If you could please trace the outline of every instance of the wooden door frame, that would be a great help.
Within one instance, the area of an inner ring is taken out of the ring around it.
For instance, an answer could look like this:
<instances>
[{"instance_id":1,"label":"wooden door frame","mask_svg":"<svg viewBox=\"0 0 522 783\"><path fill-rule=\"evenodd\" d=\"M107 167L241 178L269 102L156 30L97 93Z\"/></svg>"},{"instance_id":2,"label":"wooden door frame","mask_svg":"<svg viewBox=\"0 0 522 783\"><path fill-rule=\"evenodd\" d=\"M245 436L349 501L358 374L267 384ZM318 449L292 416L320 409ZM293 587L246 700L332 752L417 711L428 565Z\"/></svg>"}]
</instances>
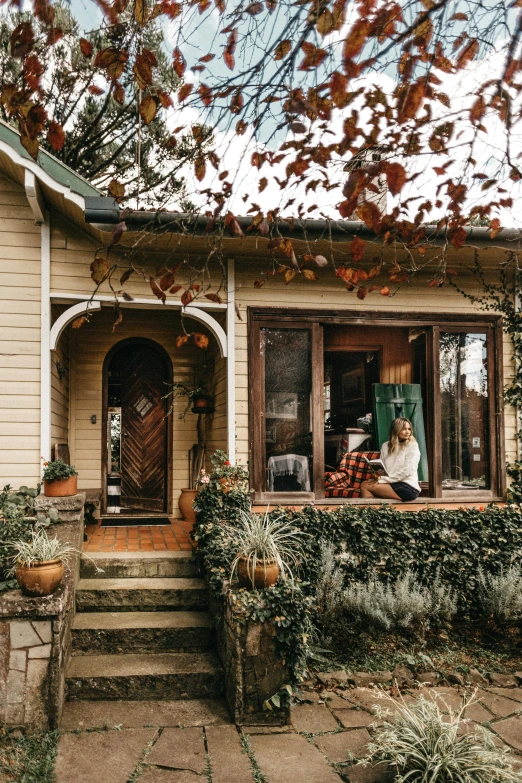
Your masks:
<instances>
[{"instance_id":1,"label":"wooden door frame","mask_svg":"<svg viewBox=\"0 0 522 783\"><path fill-rule=\"evenodd\" d=\"M167 383L171 386L173 382L173 367L171 358L166 349L153 339L141 337L130 337L122 340L115 344L107 353L104 359L102 370L102 425L101 429L102 447L102 458L101 462L102 476L102 494L100 507L102 515L107 513L107 476L108 460L107 441L108 399L108 370L112 359L117 352L130 345L145 345L157 351L165 359L167 370ZM165 462L166 476L166 510L165 514L171 517L173 509L173 478L172 474L173 450L173 418L170 411L167 415L166 430L166 458ZM150 512L148 516L153 516L158 512Z\"/></svg>"}]
</instances>

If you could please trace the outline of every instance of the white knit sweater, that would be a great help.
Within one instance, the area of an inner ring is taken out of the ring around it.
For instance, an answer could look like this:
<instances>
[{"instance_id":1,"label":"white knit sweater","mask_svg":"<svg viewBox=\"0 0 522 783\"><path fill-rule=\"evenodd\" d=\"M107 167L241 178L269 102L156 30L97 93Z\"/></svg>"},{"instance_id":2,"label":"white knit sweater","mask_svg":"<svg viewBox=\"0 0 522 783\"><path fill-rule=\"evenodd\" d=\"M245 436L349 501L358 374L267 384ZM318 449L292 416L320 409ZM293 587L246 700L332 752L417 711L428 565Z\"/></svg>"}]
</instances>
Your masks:
<instances>
[{"instance_id":1,"label":"white knit sweater","mask_svg":"<svg viewBox=\"0 0 522 783\"><path fill-rule=\"evenodd\" d=\"M420 451L417 442L410 442L406 447L400 447L394 452L390 454L388 442L385 442L381 449L381 458L389 475L379 477L378 482L390 484L400 482L406 483L420 491L420 486L418 480L418 467L420 460Z\"/></svg>"}]
</instances>

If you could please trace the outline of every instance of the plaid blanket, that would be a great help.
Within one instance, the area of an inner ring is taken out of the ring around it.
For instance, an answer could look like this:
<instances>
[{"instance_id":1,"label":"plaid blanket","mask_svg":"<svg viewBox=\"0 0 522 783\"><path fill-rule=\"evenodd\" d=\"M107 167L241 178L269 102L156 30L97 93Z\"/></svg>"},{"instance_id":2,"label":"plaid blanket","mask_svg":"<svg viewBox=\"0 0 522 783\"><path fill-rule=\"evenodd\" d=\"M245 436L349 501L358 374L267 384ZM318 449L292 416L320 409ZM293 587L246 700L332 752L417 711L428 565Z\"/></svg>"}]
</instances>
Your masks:
<instances>
[{"instance_id":1,"label":"plaid blanket","mask_svg":"<svg viewBox=\"0 0 522 783\"><path fill-rule=\"evenodd\" d=\"M376 459L380 456L380 452L346 452L342 458L339 467L337 471L325 473L325 497L340 498L352 498L359 497L361 483L372 476L371 468L363 458L363 454L368 459Z\"/></svg>"}]
</instances>

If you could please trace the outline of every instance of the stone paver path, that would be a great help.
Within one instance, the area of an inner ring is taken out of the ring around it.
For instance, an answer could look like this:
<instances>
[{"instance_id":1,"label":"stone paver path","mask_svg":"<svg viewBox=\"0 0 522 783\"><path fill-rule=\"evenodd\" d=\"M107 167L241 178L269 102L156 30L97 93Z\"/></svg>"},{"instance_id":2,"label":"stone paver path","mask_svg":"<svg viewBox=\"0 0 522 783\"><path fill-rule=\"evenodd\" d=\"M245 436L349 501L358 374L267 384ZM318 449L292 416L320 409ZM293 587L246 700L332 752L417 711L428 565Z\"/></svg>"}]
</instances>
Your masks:
<instances>
[{"instance_id":1,"label":"stone paver path","mask_svg":"<svg viewBox=\"0 0 522 783\"><path fill-rule=\"evenodd\" d=\"M245 727L242 732L232 725L222 702L207 700L176 702L73 702L65 705L56 771L57 783L158 783L253 783L260 780L271 783L384 783L387 770L356 765L365 750L365 746L379 722L373 709L376 704L393 709L393 705L373 688L344 688L332 686L318 691L311 688L302 692L303 700L291 710L292 725L284 727ZM476 693L476 702L467 710L471 728L479 722L494 733L498 744L504 744L511 749L515 768L522 767L522 688L481 687ZM422 688L423 696L437 699L443 708L454 709L460 705L463 691L460 687ZM420 692L413 689L403 697L410 703Z\"/></svg>"}]
</instances>

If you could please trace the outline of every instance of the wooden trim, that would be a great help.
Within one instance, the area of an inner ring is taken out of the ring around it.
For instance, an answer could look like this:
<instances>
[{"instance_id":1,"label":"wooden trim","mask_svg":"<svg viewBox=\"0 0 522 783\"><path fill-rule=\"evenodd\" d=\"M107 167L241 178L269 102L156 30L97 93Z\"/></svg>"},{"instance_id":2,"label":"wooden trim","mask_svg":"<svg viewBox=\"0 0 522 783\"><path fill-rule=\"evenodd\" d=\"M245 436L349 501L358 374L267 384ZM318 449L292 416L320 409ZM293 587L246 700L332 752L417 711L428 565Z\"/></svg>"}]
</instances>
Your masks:
<instances>
[{"instance_id":1,"label":"wooden trim","mask_svg":"<svg viewBox=\"0 0 522 783\"><path fill-rule=\"evenodd\" d=\"M442 497L442 434L440 392L440 355L439 351L440 339L440 328L432 325L430 344L428 354L428 387L430 403L429 407L432 415L432 431L431 446L432 450L431 459L432 474L430 478L430 492L433 497Z\"/></svg>"},{"instance_id":2,"label":"wooden trim","mask_svg":"<svg viewBox=\"0 0 522 783\"><path fill-rule=\"evenodd\" d=\"M425 312L378 311L342 310L320 310L303 308L248 307L249 317L253 320L271 320L281 326L285 321L293 322L297 319L302 322L316 322L330 325L349 323L366 327L371 326L432 326L435 320L446 325L454 324L456 326L476 328L477 323L492 324L502 320L502 316L470 313L462 314L447 314L443 313L429 314Z\"/></svg>"},{"instance_id":3,"label":"wooden trim","mask_svg":"<svg viewBox=\"0 0 522 783\"><path fill-rule=\"evenodd\" d=\"M493 358L494 358L492 391L494 395L494 416L495 448L497 459L498 470L497 475L497 486L492 488L502 497L506 497L506 465L505 442L504 397L504 378L503 355L503 324L501 320L498 320L495 325L494 336Z\"/></svg>"},{"instance_id":4,"label":"wooden trim","mask_svg":"<svg viewBox=\"0 0 522 783\"><path fill-rule=\"evenodd\" d=\"M487 412L489 451L489 488L496 494L499 487L499 470L497 444L496 423L496 399L495 368L496 364L495 349L495 343L493 330L489 329L487 333L486 343L487 355L487 387L488 391L487 406Z\"/></svg>"},{"instance_id":5,"label":"wooden trim","mask_svg":"<svg viewBox=\"0 0 522 783\"><path fill-rule=\"evenodd\" d=\"M316 499L324 499L324 404L323 400L324 392L324 353L323 326L315 322L312 326L312 342L311 351L312 373L312 439L313 459L312 484Z\"/></svg>"},{"instance_id":6,"label":"wooden trim","mask_svg":"<svg viewBox=\"0 0 522 783\"><path fill-rule=\"evenodd\" d=\"M104 360L102 370L102 409L101 436L102 474L101 479L102 489L100 510L103 515L107 512L107 472L108 462L107 439L108 397L108 369L114 354L127 345L134 344L148 345L162 355L166 363L169 386L173 381L173 370L171 358L166 350L158 343L152 339L140 337L130 337L116 343L107 353ZM166 492L165 505L166 509L163 513L171 516L173 512L173 413L166 407L166 451L165 458L166 480Z\"/></svg>"},{"instance_id":7,"label":"wooden trim","mask_svg":"<svg viewBox=\"0 0 522 783\"><path fill-rule=\"evenodd\" d=\"M249 322L249 342L248 357L250 382L248 386L249 412L249 462L252 467L252 478L255 491L255 499L260 499L261 493L265 488L264 473L262 463L263 448L262 450L264 423L264 408L262 404L262 390L264 386L264 363L261 358L262 354L260 327L259 323Z\"/></svg>"}]
</instances>

